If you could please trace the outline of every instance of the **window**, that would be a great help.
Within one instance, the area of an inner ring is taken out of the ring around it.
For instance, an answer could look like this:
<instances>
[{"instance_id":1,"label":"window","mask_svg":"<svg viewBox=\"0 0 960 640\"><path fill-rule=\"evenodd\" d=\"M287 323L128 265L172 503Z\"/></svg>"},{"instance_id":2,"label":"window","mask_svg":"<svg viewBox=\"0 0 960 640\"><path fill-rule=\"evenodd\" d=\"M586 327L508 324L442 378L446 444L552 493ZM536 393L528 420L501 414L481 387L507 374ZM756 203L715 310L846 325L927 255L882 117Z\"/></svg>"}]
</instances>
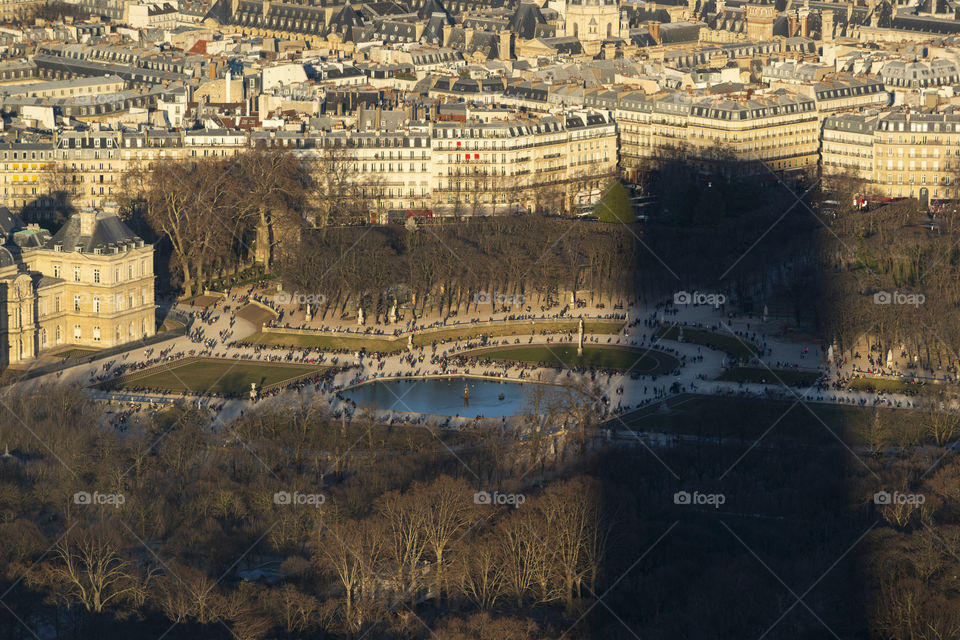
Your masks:
<instances>
[{"instance_id":1,"label":"window","mask_svg":"<svg viewBox=\"0 0 960 640\"><path fill-rule=\"evenodd\" d=\"M96 343L100 341L100 327L98 326L94 326L93 329L93 339Z\"/></svg>"},{"instance_id":2,"label":"window","mask_svg":"<svg viewBox=\"0 0 960 640\"><path fill-rule=\"evenodd\" d=\"M80 308L80 301L81 297L78 293L78 295L74 295L73 302L74 300L74 310L79 312Z\"/></svg>"},{"instance_id":3,"label":"window","mask_svg":"<svg viewBox=\"0 0 960 640\"><path fill-rule=\"evenodd\" d=\"M55 342L56 344L60 344L62 339L61 332L61 328L58 324L55 329Z\"/></svg>"},{"instance_id":4,"label":"window","mask_svg":"<svg viewBox=\"0 0 960 640\"><path fill-rule=\"evenodd\" d=\"M96 283L100 283L100 269L96 268L94 269L93 270L93 282Z\"/></svg>"},{"instance_id":5,"label":"window","mask_svg":"<svg viewBox=\"0 0 960 640\"><path fill-rule=\"evenodd\" d=\"M73 271L74 277L74 282L80 282L80 268L75 266Z\"/></svg>"},{"instance_id":6,"label":"window","mask_svg":"<svg viewBox=\"0 0 960 640\"><path fill-rule=\"evenodd\" d=\"M93 309L95 313L99 313L100 311L100 298L98 297L94 297L93 300Z\"/></svg>"},{"instance_id":7,"label":"window","mask_svg":"<svg viewBox=\"0 0 960 640\"><path fill-rule=\"evenodd\" d=\"M82 334L80 325L76 324L74 326L74 338L75 340L79 340L82 338Z\"/></svg>"},{"instance_id":8,"label":"window","mask_svg":"<svg viewBox=\"0 0 960 640\"><path fill-rule=\"evenodd\" d=\"M60 265L53 265L53 275L56 279L60 277Z\"/></svg>"}]
</instances>

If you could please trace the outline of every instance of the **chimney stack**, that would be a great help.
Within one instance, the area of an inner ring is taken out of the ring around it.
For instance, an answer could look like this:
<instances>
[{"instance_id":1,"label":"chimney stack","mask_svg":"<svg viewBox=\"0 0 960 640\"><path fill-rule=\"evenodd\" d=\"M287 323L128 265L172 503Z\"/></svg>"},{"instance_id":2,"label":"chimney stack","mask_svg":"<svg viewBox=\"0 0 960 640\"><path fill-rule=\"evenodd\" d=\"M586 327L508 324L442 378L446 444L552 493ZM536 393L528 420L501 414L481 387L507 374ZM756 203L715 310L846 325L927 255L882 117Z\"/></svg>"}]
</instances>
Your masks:
<instances>
[{"instance_id":1,"label":"chimney stack","mask_svg":"<svg viewBox=\"0 0 960 640\"><path fill-rule=\"evenodd\" d=\"M86 208L81 210L79 214L80 222L80 236L92 236L96 225L96 211L91 208Z\"/></svg>"}]
</instances>

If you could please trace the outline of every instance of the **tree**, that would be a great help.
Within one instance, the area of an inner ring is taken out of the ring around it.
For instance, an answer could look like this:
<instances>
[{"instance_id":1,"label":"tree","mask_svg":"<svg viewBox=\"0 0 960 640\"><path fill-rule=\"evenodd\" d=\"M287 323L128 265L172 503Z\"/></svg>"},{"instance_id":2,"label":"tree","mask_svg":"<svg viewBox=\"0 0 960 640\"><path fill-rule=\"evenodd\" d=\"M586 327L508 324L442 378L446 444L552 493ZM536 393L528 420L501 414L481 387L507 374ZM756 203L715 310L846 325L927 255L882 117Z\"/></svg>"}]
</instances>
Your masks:
<instances>
[{"instance_id":1,"label":"tree","mask_svg":"<svg viewBox=\"0 0 960 640\"><path fill-rule=\"evenodd\" d=\"M386 543L382 521L375 517L357 521L334 514L331 518L318 526L313 537L312 554L314 563L338 580L344 592L344 618L349 636L361 629L372 614L376 600L375 578L380 566Z\"/></svg>"},{"instance_id":2,"label":"tree","mask_svg":"<svg viewBox=\"0 0 960 640\"><path fill-rule=\"evenodd\" d=\"M58 542L54 549L55 560L49 567L50 575L69 599L78 602L88 611L101 614L107 606L123 601L142 602L148 585L155 571L125 557L121 550L121 544L114 529L107 526L102 526L95 529L84 528L71 531Z\"/></svg>"},{"instance_id":3,"label":"tree","mask_svg":"<svg viewBox=\"0 0 960 640\"><path fill-rule=\"evenodd\" d=\"M593 212L601 222L629 224L636 222L629 194L627 190L619 180L611 180L608 185L601 199L594 205Z\"/></svg>"},{"instance_id":4,"label":"tree","mask_svg":"<svg viewBox=\"0 0 960 640\"><path fill-rule=\"evenodd\" d=\"M266 148L254 148L238 156L238 177L240 189L236 194L242 196L236 201L237 211L241 218L248 217L252 218L256 232L255 258L269 270L273 261L275 249L281 236L297 232L303 227L305 210L311 187L311 177L303 164L292 154L286 151Z\"/></svg>"},{"instance_id":5,"label":"tree","mask_svg":"<svg viewBox=\"0 0 960 640\"><path fill-rule=\"evenodd\" d=\"M410 490L415 498L424 506L424 516L422 520L427 549L432 556L434 564L434 595L439 598L444 594L445 569L448 562L447 553L455 538L471 526L479 521L481 514L472 500L473 492L464 480L442 475L426 486L415 486Z\"/></svg>"}]
</instances>

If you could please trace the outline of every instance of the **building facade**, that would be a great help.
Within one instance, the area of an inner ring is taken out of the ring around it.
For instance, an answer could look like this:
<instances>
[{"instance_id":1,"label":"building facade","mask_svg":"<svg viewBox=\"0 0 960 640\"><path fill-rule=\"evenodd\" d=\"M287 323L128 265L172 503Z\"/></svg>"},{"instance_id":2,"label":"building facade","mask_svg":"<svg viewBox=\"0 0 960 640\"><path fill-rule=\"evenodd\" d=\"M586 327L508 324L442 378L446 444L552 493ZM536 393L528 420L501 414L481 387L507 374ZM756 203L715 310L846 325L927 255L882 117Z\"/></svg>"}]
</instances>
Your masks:
<instances>
[{"instance_id":1,"label":"building facade","mask_svg":"<svg viewBox=\"0 0 960 640\"><path fill-rule=\"evenodd\" d=\"M827 119L824 127L822 157L823 176L827 183L838 177L852 177L864 181L864 190L876 196L891 198L917 198L923 201L960 198L960 114L931 114L899 112L880 114L855 114Z\"/></svg>"},{"instance_id":2,"label":"building facade","mask_svg":"<svg viewBox=\"0 0 960 640\"><path fill-rule=\"evenodd\" d=\"M88 210L74 214L54 236L35 226L28 226L6 210L0 214L0 227L6 244L0 245L0 366L27 364L45 351L63 346L108 348L154 335L156 331L154 298L153 249L123 224L115 214Z\"/></svg>"}]
</instances>

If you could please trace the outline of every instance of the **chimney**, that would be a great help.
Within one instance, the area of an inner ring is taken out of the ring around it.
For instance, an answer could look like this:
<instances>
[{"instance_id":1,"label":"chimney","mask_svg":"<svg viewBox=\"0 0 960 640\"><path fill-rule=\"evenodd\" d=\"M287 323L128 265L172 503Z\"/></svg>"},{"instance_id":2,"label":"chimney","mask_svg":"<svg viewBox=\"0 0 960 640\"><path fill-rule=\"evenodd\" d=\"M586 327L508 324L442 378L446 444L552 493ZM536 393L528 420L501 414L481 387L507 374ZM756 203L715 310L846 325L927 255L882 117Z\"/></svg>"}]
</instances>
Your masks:
<instances>
[{"instance_id":1,"label":"chimney","mask_svg":"<svg viewBox=\"0 0 960 640\"><path fill-rule=\"evenodd\" d=\"M499 38L499 60L511 60L513 56L513 33L508 30L500 31Z\"/></svg>"},{"instance_id":2,"label":"chimney","mask_svg":"<svg viewBox=\"0 0 960 640\"><path fill-rule=\"evenodd\" d=\"M80 211L79 215L80 221L80 236L92 236L96 225L96 211L90 208L87 208Z\"/></svg>"},{"instance_id":3,"label":"chimney","mask_svg":"<svg viewBox=\"0 0 960 640\"><path fill-rule=\"evenodd\" d=\"M452 25L444 24L442 28L442 41L440 44L443 48L449 45L451 39L452 29Z\"/></svg>"},{"instance_id":4,"label":"chimney","mask_svg":"<svg viewBox=\"0 0 960 640\"><path fill-rule=\"evenodd\" d=\"M474 28L464 28L464 50L468 49L473 39L474 32Z\"/></svg>"},{"instance_id":5,"label":"chimney","mask_svg":"<svg viewBox=\"0 0 960 640\"><path fill-rule=\"evenodd\" d=\"M231 103L231 72L228 68L225 75L225 86L226 84L225 93L225 101L227 104Z\"/></svg>"},{"instance_id":6,"label":"chimney","mask_svg":"<svg viewBox=\"0 0 960 640\"><path fill-rule=\"evenodd\" d=\"M834 33L834 14L832 10L825 10L822 15L822 30L821 37L824 42L832 42Z\"/></svg>"},{"instance_id":7,"label":"chimney","mask_svg":"<svg viewBox=\"0 0 960 640\"><path fill-rule=\"evenodd\" d=\"M660 31L660 23L653 21L648 21L647 24L648 30L652 38L656 43L657 45L661 44Z\"/></svg>"},{"instance_id":8,"label":"chimney","mask_svg":"<svg viewBox=\"0 0 960 640\"><path fill-rule=\"evenodd\" d=\"M216 79L217 75L217 63L215 60L211 60L208 66L209 79Z\"/></svg>"}]
</instances>

